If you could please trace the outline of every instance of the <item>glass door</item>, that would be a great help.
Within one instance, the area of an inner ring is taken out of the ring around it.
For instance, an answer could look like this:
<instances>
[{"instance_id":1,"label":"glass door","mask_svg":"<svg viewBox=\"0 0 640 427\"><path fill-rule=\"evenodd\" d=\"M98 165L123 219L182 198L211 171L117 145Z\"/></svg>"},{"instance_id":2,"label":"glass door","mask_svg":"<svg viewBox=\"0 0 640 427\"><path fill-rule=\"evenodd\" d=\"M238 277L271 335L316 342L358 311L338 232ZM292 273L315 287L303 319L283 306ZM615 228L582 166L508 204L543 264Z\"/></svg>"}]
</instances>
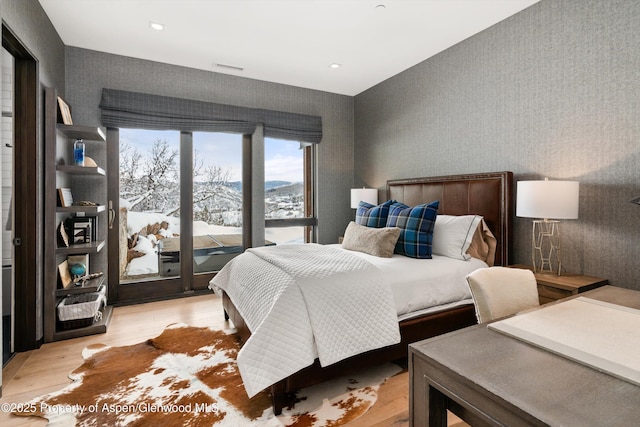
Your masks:
<instances>
[{"instance_id":1,"label":"glass door","mask_svg":"<svg viewBox=\"0 0 640 427\"><path fill-rule=\"evenodd\" d=\"M178 244L181 231L180 186L180 131L157 131L137 129L107 129L108 148L109 236L109 302L137 301L157 299L179 294L183 291L181 280L179 252L171 249Z\"/></svg>"},{"instance_id":2,"label":"glass door","mask_svg":"<svg viewBox=\"0 0 640 427\"><path fill-rule=\"evenodd\" d=\"M120 226L122 230L120 245L120 284L127 284L164 277L179 277L180 199L180 133L175 131L157 131L120 129L119 202Z\"/></svg>"},{"instance_id":3,"label":"glass door","mask_svg":"<svg viewBox=\"0 0 640 427\"><path fill-rule=\"evenodd\" d=\"M109 163L117 172L110 171L109 192L111 215L109 251L110 260L118 259L117 271L110 261L109 282L114 283L112 276L117 276L115 291L109 290L112 302L156 299L198 290L205 290L213 273L220 270L225 263L243 251L243 210L242 187L243 136L238 134L142 130L138 129L108 129L110 158Z\"/></svg>"},{"instance_id":4,"label":"glass door","mask_svg":"<svg viewBox=\"0 0 640 427\"><path fill-rule=\"evenodd\" d=\"M313 242L316 223L313 192L315 148L294 142L248 135L220 133L107 129L108 146L110 223L109 228L109 296L111 302L136 301L164 298L206 289L212 275L251 245L252 188L242 188L253 184L253 198L260 198L264 191L264 244L269 245ZM251 144L264 150L264 165L252 163ZM253 166L264 171L264 180L253 177Z\"/></svg>"}]
</instances>

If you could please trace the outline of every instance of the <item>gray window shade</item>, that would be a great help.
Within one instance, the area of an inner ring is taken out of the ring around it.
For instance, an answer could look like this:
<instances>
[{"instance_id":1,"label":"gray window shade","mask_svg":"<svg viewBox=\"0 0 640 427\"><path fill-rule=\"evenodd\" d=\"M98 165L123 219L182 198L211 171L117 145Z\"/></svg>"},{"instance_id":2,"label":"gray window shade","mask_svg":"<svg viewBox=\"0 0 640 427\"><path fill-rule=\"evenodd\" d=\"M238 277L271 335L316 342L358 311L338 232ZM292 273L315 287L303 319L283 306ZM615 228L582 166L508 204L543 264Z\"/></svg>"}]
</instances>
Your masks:
<instances>
[{"instance_id":1,"label":"gray window shade","mask_svg":"<svg viewBox=\"0 0 640 427\"><path fill-rule=\"evenodd\" d=\"M258 123L264 123L264 135L268 137L313 143L319 143L322 138L322 117L301 114L242 107L170 97L104 88L100 108L102 109L102 126L118 128L134 128L160 130L227 132L247 134L253 133Z\"/></svg>"}]
</instances>

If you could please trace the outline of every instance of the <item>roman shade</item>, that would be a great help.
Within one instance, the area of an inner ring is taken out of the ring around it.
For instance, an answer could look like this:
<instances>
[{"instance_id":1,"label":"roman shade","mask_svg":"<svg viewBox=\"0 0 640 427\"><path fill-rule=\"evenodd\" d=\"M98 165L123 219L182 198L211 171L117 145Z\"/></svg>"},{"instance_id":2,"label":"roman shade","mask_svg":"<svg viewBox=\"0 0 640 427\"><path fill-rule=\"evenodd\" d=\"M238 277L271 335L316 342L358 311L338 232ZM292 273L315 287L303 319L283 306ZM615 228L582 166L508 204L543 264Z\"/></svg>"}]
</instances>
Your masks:
<instances>
[{"instance_id":1,"label":"roman shade","mask_svg":"<svg viewBox=\"0 0 640 427\"><path fill-rule=\"evenodd\" d=\"M220 104L208 102L112 89L103 88L100 106L102 113L102 125L108 127L121 128L133 128L159 130L176 130L188 132L200 131L250 134L254 132L258 123L263 123L265 137L269 137L311 143L319 143L322 138L322 117L301 114Z\"/></svg>"}]
</instances>

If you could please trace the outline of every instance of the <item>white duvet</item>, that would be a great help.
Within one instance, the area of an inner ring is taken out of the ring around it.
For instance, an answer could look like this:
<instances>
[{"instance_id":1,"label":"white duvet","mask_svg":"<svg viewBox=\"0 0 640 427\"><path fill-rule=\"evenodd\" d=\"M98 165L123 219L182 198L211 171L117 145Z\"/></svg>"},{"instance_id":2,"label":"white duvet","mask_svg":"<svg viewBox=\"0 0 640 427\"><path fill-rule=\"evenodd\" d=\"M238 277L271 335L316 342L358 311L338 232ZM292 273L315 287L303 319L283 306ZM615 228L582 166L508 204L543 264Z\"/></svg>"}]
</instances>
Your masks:
<instances>
[{"instance_id":1,"label":"white duvet","mask_svg":"<svg viewBox=\"0 0 640 427\"><path fill-rule=\"evenodd\" d=\"M389 284L384 281L381 272L367 260L335 247L305 244L250 249L227 264L210 282L210 288L217 292L221 290L227 293L241 314L252 334L238 354L237 361L247 394L251 397L263 389L309 365L318 357L321 365L326 366L359 353L398 343L400 338L394 301Z\"/></svg>"},{"instance_id":2,"label":"white duvet","mask_svg":"<svg viewBox=\"0 0 640 427\"><path fill-rule=\"evenodd\" d=\"M359 252L340 249L346 252L366 260L375 266L384 275L384 279L391 287L398 320L403 320L430 312L442 310L460 304L472 303L472 299L466 279L467 275L478 268L489 267L484 261L474 258L464 261L443 256L433 255L431 260L416 259L395 254L390 258L382 258ZM341 245L328 245L334 247L341 248Z\"/></svg>"},{"instance_id":3,"label":"white duvet","mask_svg":"<svg viewBox=\"0 0 640 427\"><path fill-rule=\"evenodd\" d=\"M252 334L239 353L237 363L247 392L250 397L276 382L312 364L316 357L325 366L356 354L400 342L398 321L408 318L472 302L465 276L478 268L487 267L486 263L475 258L465 261L434 255L432 259L420 260L394 254L392 258L383 258L344 249L339 245L306 245L285 245L250 249L227 264L211 281L209 287L217 293L226 292L242 316Z\"/></svg>"}]
</instances>

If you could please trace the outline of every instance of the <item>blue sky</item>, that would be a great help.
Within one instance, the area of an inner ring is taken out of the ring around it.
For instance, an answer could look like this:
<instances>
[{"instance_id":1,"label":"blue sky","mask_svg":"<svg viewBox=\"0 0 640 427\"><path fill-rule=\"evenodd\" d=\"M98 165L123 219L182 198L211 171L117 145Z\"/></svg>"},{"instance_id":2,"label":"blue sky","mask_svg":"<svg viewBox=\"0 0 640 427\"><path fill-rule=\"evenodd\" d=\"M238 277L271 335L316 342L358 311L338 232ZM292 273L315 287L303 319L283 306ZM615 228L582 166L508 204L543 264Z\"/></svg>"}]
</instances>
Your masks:
<instances>
[{"instance_id":1,"label":"blue sky","mask_svg":"<svg viewBox=\"0 0 640 427\"><path fill-rule=\"evenodd\" d=\"M241 181L242 135L236 134L195 132L194 137L194 146L198 159L202 159L207 164L220 166L224 170L231 170L231 181ZM302 152L299 148L298 142L265 138L265 181L280 180L295 182L301 182L303 178L303 169ZM131 147L135 147L139 153L143 154L150 151L154 141L161 139L167 140L172 148L178 149L180 136L178 131L163 131L120 129L120 135L121 143L128 143Z\"/></svg>"}]
</instances>

